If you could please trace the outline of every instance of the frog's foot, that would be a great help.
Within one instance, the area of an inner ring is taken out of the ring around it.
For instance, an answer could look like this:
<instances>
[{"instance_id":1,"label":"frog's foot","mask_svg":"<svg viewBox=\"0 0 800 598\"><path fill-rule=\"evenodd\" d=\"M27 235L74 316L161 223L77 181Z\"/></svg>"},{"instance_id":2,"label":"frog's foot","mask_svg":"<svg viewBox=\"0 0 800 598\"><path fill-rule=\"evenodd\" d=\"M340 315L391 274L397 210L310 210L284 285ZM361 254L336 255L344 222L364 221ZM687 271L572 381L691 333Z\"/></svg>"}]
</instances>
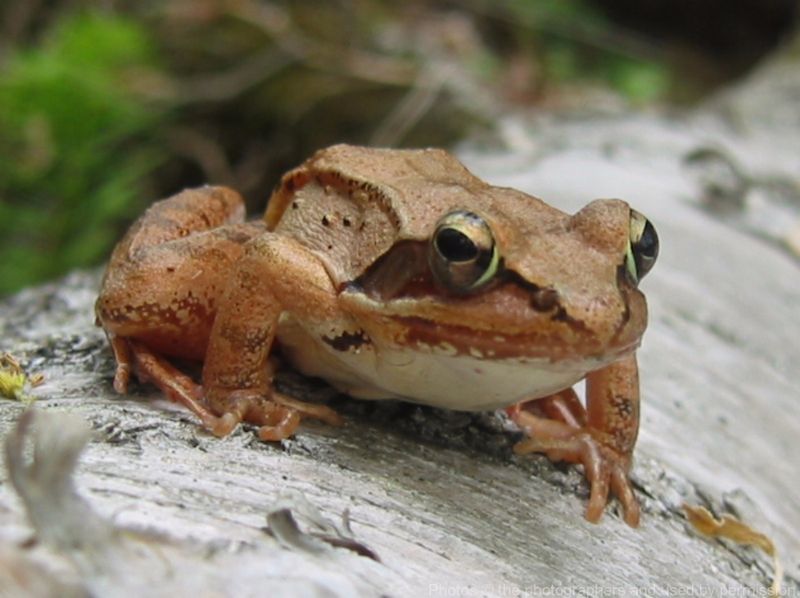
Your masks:
<instances>
[{"instance_id":1,"label":"frog's foot","mask_svg":"<svg viewBox=\"0 0 800 598\"><path fill-rule=\"evenodd\" d=\"M169 399L186 407L200 419L204 427L210 430L227 429L229 433L235 426L237 422L231 422L229 418L215 416L202 402L202 387L197 384L188 376L177 369L165 359L152 352L142 344L135 341L123 339L113 339L125 342L130 359L121 369L119 358L117 371L114 382L114 387L118 392L124 392L127 385L131 362L135 365L134 369L140 382L144 383L151 382L163 392ZM125 383L120 391L117 385L118 380ZM115 347L115 355L120 355Z\"/></svg>"},{"instance_id":2,"label":"frog's foot","mask_svg":"<svg viewBox=\"0 0 800 598\"><path fill-rule=\"evenodd\" d=\"M303 402L274 391L269 394L269 398L264 398L261 394L254 395L252 390L237 390L226 393L223 398L212 391L210 403L219 406L219 411L225 414L219 418L221 425L210 429L216 436L226 436L240 421L259 425L258 437L264 441L279 441L292 436L304 416L318 419L335 426L342 425L343 420L334 410L324 405Z\"/></svg>"},{"instance_id":3,"label":"frog's foot","mask_svg":"<svg viewBox=\"0 0 800 598\"><path fill-rule=\"evenodd\" d=\"M585 424L579 416L565 422L538 415L534 405L525 404L509 408L509 416L532 437L514 445L514 452L519 455L534 452L543 453L552 461L565 461L583 465L586 478L590 485L591 493L585 516L591 522L599 521L607 504L610 490L622 504L625 522L632 527L639 526L640 508L628 477L631 461L630 455L623 454L612 448L606 434Z\"/></svg>"}]
</instances>

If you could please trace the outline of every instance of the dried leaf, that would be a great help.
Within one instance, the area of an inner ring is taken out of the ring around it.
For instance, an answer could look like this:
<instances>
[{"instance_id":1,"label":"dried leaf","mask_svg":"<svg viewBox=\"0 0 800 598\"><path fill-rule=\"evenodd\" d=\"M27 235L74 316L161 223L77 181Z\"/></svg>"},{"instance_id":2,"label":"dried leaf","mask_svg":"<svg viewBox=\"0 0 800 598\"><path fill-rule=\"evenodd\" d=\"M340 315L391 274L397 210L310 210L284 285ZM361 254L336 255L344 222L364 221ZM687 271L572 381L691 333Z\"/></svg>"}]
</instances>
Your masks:
<instances>
[{"instance_id":1,"label":"dried leaf","mask_svg":"<svg viewBox=\"0 0 800 598\"><path fill-rule=\"evenodd\" d=\"M296 491L288 491L281 494L267 515L268 531L284 546L312 553L321 553L325 543L332 546L345 548L377 562L382 562L374 551L354 538L350 526L349 510L345 510L342 516L342 524L338 525L324 517L321 511L301 493ZM295 514L305 522L307 531L300 529Z\"/></svg>"},{"instance_id":2,"label":"dried leaf","mask_svg":"<svg viewBox=\"0 0 800 598\"><path fill-rule=\"evenodd\" d=\"M690 523L698 532L706 536L723 538L731 540L739 544L756 546L773 558L774 570L774 578L770 590L770 596L779 596L781 592L781 586L783 571L774 543L768 536L753 529L731 515L726 514L720 519L716 519L705 507L684 504L683 508Z\"/></svg>"}]
</instances>

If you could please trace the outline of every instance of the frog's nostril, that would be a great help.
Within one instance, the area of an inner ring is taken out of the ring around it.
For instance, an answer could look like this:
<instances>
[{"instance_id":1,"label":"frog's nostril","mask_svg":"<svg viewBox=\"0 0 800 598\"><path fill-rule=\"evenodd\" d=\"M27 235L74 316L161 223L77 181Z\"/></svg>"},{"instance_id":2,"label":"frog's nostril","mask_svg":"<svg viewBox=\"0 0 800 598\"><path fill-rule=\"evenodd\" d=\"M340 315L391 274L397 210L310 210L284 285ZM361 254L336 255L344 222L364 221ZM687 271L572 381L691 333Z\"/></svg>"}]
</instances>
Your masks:
<instances>
[{"instance_id":1,"label":"frog's nostril","mask_svg":"<svg viewBox=\"0 0 800 598\"><path fill-rule=\"evenodd\" d=\"M533 292L530 301L531 307L537 311L546 312L551 310L558 305L559 300L559 296L556 290L549 288L541 288L543 289L538 289Z\"/></svg>"}]
</instances>

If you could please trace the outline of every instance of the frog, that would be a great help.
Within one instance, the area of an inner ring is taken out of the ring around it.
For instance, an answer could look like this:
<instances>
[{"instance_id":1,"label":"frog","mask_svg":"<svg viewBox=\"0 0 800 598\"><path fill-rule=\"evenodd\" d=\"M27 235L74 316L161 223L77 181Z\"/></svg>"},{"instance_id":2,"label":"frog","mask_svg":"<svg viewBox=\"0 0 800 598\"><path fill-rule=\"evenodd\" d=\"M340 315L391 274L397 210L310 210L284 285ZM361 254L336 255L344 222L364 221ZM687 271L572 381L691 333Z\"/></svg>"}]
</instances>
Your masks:
<instances>
[{"instance_id":1,"label":"frog","mask_svg":"<svg viewBox=\"0 0 800 598\"><path fill-rule=\"evenodd\" d=\"M223 438L243 423L256 425L260 440L275 442L291 437L304 417L339 425L344 420L328 405L298 400L275 389L275 373L287 364L306 376L323 378L338 391L362 400L395 399L457 411L498 410L524 433L514 448L516 454L542 453L552 460L582 465L590 490L585 519L599 522L612 495L621 503L624 522L637 527L641 511L629 477L641 410L636 353L647 325L647 304L638 284L654 265L660 244L653 224L621 199L595 199L572 215L522 191L483 182L446 150L373 148L342 144L323 149L283 176L270 198L263 218L248 221L241 195L231 189L214 185L190 189L152 205L131 227L112 253L95 307L97 322L107 334L116 364L112 387L125 394L132 376L154 384L169 398L187 407L210 433ZM199 383L179 365L188 361L203 363ZM579 398L573 386L585 379L585 402Z\"/></svg>"}]
</instances>

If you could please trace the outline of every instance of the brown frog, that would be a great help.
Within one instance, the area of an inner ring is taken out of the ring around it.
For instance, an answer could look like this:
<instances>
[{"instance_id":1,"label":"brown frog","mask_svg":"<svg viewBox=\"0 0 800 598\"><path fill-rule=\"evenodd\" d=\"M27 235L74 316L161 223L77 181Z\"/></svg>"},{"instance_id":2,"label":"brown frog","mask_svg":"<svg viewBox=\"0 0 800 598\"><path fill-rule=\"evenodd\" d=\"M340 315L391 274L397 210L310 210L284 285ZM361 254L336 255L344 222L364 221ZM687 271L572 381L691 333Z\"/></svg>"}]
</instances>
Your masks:
<instances>
[{"instance_id":1,"label":"brown frog","mask_svg":"<svg viewBox=\"0 0 800 598\"><path fill-rule=\"evenodd\" d=\"M276 347L300 373L321 377L351 396L364 399L396 398L456 410L504 409L531 437L515 446L517 453L542 452L552 459L581 463L592 488L586 518L597 522L612 491L621 501L627 523L637 525L640 511L628 478L640 418L636 351L647 323L646 301L636 285L657 259L658 241L653 225L621 200L596 200L572 216L520 191L487 185L444 150L390 150L338 145L321 151L285 176L270 200L263 222L246 222L242 200L234 191L216 186L190 190L153 205L130 230L113 252L96 305L97 318L109 337L116 360L115 390L126 393L131 370L195 413L210 432L223 437L242 421L258 424L260 439L272 441L291 436L303 415L338 424L339 416L327 406L304 403L274 391L272 351ZM201 386L169 362L170 357L203 361ZM585 377L587 394L586 409L570 387Z\"/></svg>"}]
</instances>

